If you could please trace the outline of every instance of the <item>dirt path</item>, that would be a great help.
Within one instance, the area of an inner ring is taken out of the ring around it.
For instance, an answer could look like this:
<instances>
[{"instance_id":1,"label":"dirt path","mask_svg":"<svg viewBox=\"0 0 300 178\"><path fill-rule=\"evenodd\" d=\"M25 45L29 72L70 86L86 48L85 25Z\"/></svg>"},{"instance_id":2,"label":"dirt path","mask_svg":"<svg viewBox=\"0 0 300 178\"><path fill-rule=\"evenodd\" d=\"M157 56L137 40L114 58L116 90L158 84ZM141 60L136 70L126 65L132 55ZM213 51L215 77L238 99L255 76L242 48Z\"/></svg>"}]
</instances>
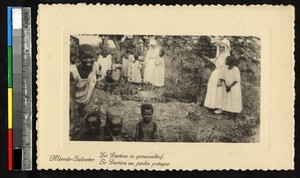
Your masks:
<instances>
[{"instance_id":1,"label":"dirt path","mask_svg":"<svg viewBox=\"0 0 300 178\"><path fill-rule=\"evenodd\" d=\"M235 132L236 121L231 120L225 115L216 115L207 110L205 107L201 107L194 103L183 103L174 101L166 103L153 102L154 112L154 120L158 123L159 131L159 141L176 142L220 142L221 137L227 134L227 137L235 137L235 133L225 133L229 130L231 132ZM105 117L104 115L105 111L108 107L113 110L115 114L120 115L124 117L124 128L133 139L134 136L135 126L141 118L141 110L140 112L141 101L129 101L123 100L118 96L109 94L101 90L97 90L93 93L92 100L87 107L87 111L98 111L102 113L104 117L102 117L103 125L105 122ZM249 135L251 142L257 141L256 136Z\"/></svg>"}]
</instances>

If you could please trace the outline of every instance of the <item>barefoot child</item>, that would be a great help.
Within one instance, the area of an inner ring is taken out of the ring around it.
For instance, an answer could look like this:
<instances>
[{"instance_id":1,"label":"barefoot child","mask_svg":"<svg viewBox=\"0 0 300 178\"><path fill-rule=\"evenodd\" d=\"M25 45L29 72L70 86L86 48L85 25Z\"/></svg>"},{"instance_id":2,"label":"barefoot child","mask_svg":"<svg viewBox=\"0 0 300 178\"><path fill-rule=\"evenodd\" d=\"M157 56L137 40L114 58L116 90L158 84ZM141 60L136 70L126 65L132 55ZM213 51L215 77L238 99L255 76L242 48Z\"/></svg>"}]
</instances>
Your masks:
<instances>
[{"instance_id":1,"label":"barefoot child","mask_svg":"<svg viewBox=\"0 0 300 178\"><path fill-rule=\"evenodd\" d=\"M128 77L128 50L127 52L126 50L122 56L122 62L121 73L121 77L123 81L127 81Z\"/></svg>"},{"instance_id":2,"label":"barefoot child","mask_svg":"<svg viewBox=\"0 0 300 178\"><path fill-rule=\"evenodd\" d=\"M134 56L132 51L129 51L128 60L128 81L132 83L136 83L137 84L142 82L141 73L141 68L140 63Z\"/></svg>"},{"instance_id":3,"label":"barefoot child","mask_svg":"<svg viewBox=\"0 0 300 178\"><path fill-rule=\"evenodd\" d=\"M236 59L232 56L228 56L226 59L226 63L225 61L226 66L223 67L220 75L220 79L224 85L225 86L223 90L223 101L222 110L227 111L232 113L233 117L234 120L238 112L239 114L242 110L242 104L241 85L240 83L241 81L239 68L235 66L236 62Z\"/></svg>"},{"instance_id":4,"label":"barefoot child","mask_svg":"<svg viewBox=\"0 0 300 178\"><path fill-rule=\"evenodd\" d=\"M70 68L71 76L71 82L75 82L75 93L76 107L77 113L75 114L79 117L81 117L85 115L85 107L88 102L89 102L98 77L99 77L100 72L98 63L94 61L95 55L92 45L84 44L79 46L79 55L80 63L76 65L72 65Z\"/></svg>"},{"instance_id":5,"label":"barefoot child","mask_svg":"<svg viewBox=\"0 0 300 178\"><path fill-rule=\"evenodd\" d=\"M141 38L138 42L138 45L136 47L136 55L138 60L140 64L140 68L142 83L144 83L144 78L145 62L144 64L145 58L145 54L144 43L142 39Z\"/></svg>"},{"instance_id":6,"label":"barefoot child","mask_svg":"<svg viewBox=\"0 0 300 178\"><path fill-rule=\"evenodd\" d=\"M112 77L116 83L118 83L121 76L122 64L122 62L120 58L116 58L116 63L112 64Z\"/></svg>"},{"instance_id":7,"label":"barefoot child","mask_svg":"<svg viewBox=\"0 0 300 178\"><path fill-rule=\"evenodd\" d=\"M141 108L142 119L136 126L136 130L135 137L136 141L152 142L157 141L158 136L157 131L157 123L151 119L153 119L153 106L150 104L143 104Z\"/></svg>"},{"instance_id":8,"label":"barefoot child","mask_svg":"<svg viewBox=\"0 0 300 178\"><path fill-rule=\"evenodd\" d=\"M98 60L97 58L97 62L101 65L101 73L102 77L105 77L106 76L106 72L107 70L111 70L112 66L112 55L110 51L108 49L104 48L102 51L102 55L99 55Z\"/></svg>"},{"instance_id":9,"label":"barefoot child","mask_svg":"<svg viewBox=\"0 0 300 178\"><path fill-rule=\"evenodd\" d=\"M114 89L116 84L115 81L112 76L112 72L111 70L107 70L106 72L106 76L105 76L103 81L104 85L104 91L112 92Z\"/></svg>"}]
</instances>

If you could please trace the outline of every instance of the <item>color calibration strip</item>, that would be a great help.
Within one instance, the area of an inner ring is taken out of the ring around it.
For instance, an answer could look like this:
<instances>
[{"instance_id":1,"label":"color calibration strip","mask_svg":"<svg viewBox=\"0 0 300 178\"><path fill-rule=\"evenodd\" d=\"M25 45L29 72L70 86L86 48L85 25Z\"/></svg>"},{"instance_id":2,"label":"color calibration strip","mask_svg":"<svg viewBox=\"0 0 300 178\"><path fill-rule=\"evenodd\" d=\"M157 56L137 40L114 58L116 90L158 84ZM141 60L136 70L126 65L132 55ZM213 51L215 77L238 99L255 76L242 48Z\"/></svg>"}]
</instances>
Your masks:
<instances>
[{"instance_id":1,"label":"color calibration strip","mask_svg":"<svg viewBox=\"0 0 300 178\"><path fill-rule=\"evenodd\" d=\"M8 168L9 170L13 170L13 133L12 129L13 127L12 123L13 111L12 107L13 103L13 97L12 74L12 7L8 7L7 10L7 32L8 52L8 62L7 60L8 66Z\"/></svg>"},{"instance_id":2,"label":"color calibration strip","mask_svg":"<svg viewBox=\"0 0 300 178\"><path fill-rule=\"evenodd\" d=\"M32 170L32 119L31 86L32 83L31 72L31 8L13 7L7 7L7 17L8 25L7 23L8 47L8 170Z\"/></svg>"}]
</instances>

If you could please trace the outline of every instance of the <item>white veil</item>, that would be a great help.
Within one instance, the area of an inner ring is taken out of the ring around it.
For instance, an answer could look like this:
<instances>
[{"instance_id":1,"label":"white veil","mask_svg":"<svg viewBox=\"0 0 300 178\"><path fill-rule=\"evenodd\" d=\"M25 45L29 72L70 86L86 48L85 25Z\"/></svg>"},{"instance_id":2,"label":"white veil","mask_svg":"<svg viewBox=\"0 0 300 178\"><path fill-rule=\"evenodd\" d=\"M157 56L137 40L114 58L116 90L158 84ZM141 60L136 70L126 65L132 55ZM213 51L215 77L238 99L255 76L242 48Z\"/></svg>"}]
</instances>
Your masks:
<instances>
[{"instance_id":1,"label":"white veil","mask_svg":"<svg viewBox=\"0 0 300 178\"><path fill-rule=\"evenodd\" d=\"M223 55L228 56L230 55L230 51L231 49L229 40L226 38L224 38L224 39L216 43L217 47L216 55L216 59L220 54L220 46L224 46L225 48L225 52L224 50Z\"/></svg>"}]
</instances>

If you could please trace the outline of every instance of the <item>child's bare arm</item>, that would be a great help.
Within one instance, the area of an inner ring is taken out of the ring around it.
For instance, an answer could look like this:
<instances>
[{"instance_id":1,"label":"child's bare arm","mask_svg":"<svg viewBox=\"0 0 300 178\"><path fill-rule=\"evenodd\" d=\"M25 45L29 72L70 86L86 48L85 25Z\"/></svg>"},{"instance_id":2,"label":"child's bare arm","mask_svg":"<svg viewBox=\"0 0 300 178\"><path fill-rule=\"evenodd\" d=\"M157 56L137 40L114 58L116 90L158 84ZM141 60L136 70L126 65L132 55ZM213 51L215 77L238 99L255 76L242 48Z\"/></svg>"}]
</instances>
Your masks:
<instances>
[{"instance_id":1,"label":"child's bare arm","mask_svg":"<svg viewBox=\"0 0 300 178\"><path fill-rule=\"evenodd\" d=\"M229 87L232 88L237 82L238 81L234 81Z\"/></svg>"},{"instance_id":2,"label":"child's bare arm","mask_svg":"<svg viewBox=\"0 0 300 178\"><path fill-rule=\"evenodd\" d=\"M231 89L237 82L238 81L234 81L230 86L226 86L226 90L227 92L231 91Z\"/></svg>"}]
</instances>

